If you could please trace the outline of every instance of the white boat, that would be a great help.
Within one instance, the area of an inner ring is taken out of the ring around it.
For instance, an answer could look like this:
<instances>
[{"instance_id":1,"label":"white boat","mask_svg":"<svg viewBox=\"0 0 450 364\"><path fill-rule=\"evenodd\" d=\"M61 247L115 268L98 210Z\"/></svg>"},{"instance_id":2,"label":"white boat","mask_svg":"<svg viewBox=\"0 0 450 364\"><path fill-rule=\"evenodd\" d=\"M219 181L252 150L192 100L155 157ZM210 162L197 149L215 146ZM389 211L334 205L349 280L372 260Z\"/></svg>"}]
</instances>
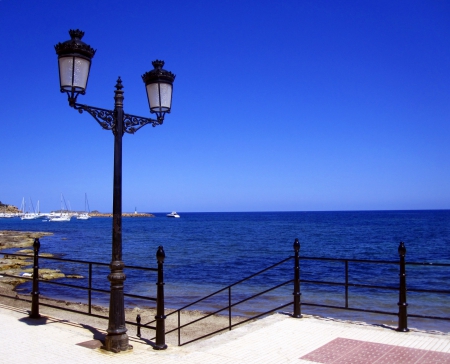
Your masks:
<instances>
[{"instance_id":1,"label":"white boat","mask_svg":"<svg viewBox=\"0 0 450 364\"><path fill-rule=\"evenodd\" d=\"M167 217L176 218L180 218L180 216L176 213L178 212L174 212L174 211L166 215Z\"/></svg>"},{"instance_id":2,"label":"white boat","mask_svg":"<svg viewBox=\"0 0 450 364\"><path fill-rule=\"evenodd\" d=\"M54 216L49 215L49 221L56 222L65 222L70 221L71 217L71 215L67 213L61 213L58 215L52 215Z\"/></svg>"},{"instance_id":3,"label":"white boat","mask_svg":"<svg viewBox=\"0 0 450 364\"><path fill-rule=\"evenodd\" d=\"M32 220L40 218L40 216L35 213L27 213L23 214L20 218L22 219L20 220Z\"/></svg>"},{"instance_id":4,"label":"white boat","mask_svg":"<svg viewBox=\"0 0 450 364\"><path fill-rule=\"evenodd\" d=\"M67 206L64 198L62 194L61 195L61 210L58 212L51 212L48 216L49 221L54 222L66 222L71 220L72 214L67 210ZM64 202L65 210L63 210L63 200Z\"/></svg>"},{"instance_id":5,"label":"white boat","mask_svg":"<svg viewBox=\"0 0 450 364\"><path fill-rule=\"evenodd\" d=\"M14 214L10 213L0 213L0 218L13 218L14 216Z\"/></svg>"},{"instance_id":6,"label":"white boat","mask_svg":"<svg viewBox=\"0 0 450 364\"><path fill-rule=\"evenodd\" d=\"M37 213L32 202L31 198L30 197L30 201L33 211L34 212L26 212L25 214L25 203L24 198L22 203L23 207L23 212L20 217L22 221L23 220L29 220L40 219L45 218L45 215L41 214L39 210L39 202L38 200L37 207Z\"/></svg>"},{"instance_id":7,"label":"white boat","mask_svg":"<svg viewBox=\"0 0 450 364\"><path fill-rule=\"evenodd\" d=\"M87 220L91 218L90 214L89 216L90 210L89 205L87 197L87 195L85 192L85 212L78 214L76 218L79 220Z\"/></svg>"},{"instance_id":8,"label":"white boat","mask_svg":"<svg viewBox=\"0 0 450 364\"><path fill-rule=\"evenodd\" d=\"M91 218L88 213L81 213L79 214L75 217L79 220L87 220Z\"/></svg>"}]
</instances>

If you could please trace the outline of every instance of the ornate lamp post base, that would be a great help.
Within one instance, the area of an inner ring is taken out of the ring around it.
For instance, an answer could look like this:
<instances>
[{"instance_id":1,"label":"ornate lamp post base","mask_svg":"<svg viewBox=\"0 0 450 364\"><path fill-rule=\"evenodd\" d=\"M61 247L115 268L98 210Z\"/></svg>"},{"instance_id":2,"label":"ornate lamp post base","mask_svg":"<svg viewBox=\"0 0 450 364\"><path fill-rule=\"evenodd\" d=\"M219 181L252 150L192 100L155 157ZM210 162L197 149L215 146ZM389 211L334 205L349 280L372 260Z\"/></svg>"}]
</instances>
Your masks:
<instances>
[{"instance_id":1,"label":"ornate lamp post base","mask_svg":"<svg viewBox=\"0 0 450 364\"><path fill-rule=\"evenodd\" d=\"M126 334L112 335L108 334L105 338L105 345L101 347L102 349L116 353L123 351L133 350L133 346L129 344L129 339L127 334L125 333Z\"/></svg>"}]
</instances>

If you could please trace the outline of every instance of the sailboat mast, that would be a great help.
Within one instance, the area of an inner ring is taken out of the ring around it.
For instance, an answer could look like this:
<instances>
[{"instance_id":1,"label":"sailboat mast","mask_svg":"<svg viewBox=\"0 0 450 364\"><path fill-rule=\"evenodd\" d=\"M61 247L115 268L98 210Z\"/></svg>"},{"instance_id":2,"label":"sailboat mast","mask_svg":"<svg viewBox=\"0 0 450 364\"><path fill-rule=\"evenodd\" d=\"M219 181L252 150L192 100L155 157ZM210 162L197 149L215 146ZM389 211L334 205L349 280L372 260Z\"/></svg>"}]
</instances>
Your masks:
<instances>
[{"instance_id":1,"label":"sailboat mast","mask_svg":"<svg viewBox=\"0 0 450 364\"><path fill-rule=\"evenodd\" d=\"M87 193L85 193L85 211L86 211L90 213L90 209L87 196ZM87 206L87 211L86 209Z\"/></svg>"}]
</instances>

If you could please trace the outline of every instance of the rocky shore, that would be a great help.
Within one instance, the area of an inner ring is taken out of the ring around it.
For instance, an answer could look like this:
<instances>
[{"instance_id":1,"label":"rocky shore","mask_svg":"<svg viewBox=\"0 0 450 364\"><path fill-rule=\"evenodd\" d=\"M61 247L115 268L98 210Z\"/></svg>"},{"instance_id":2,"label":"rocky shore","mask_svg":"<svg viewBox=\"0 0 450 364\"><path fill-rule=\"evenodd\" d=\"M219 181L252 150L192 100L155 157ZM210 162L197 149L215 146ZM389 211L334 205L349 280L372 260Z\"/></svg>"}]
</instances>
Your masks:
<instances>
[{"instance_id":1,"label":"rocky shore","mask_svg":"<svg viewBox=\"0 0 450 364\"><path fill-rule=\"evenodd\" d=\"M33 246L34 239L52 235L52 233L44 232L24 232L18 231L4 230L0 232L0 250L15 248L19 250L14 253L26 255L27 256L17 256L10 254L3 254L3 258L0 259L0 286L8 285L14 287L27 281L26 277L32 277L33 249L25 249ZM65 274L58 270L41 268L39 271L39 277L46 280L66 277ZM52 254L40 252L39 256L52 256Z\"/></svg>"},{"instance_id":2,"label":"rocky shore","mask_svg":"<svg viewBox=\"0 0 450 364\"><path fill-rule=\"evenodd\" d=\"M12 205L4 204L1 202L0 203L0 213L15 214L20 213L20 211L16 206Z\"/></svg>"}]
</instances>

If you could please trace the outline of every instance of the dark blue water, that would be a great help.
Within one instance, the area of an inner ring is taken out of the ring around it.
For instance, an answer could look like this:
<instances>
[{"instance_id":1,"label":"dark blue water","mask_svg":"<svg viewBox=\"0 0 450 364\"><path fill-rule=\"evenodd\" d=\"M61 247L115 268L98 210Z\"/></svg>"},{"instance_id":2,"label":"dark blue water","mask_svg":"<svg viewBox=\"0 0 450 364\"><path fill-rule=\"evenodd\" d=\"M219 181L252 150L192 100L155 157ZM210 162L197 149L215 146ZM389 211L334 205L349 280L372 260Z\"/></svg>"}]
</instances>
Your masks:
<instances>
[{"instance_id":1,"label":"dark blue water","mask_svg":"<svg viewBox=\"0 0 450 364\"><path fill-rule=\"evenodd\" d=\"M438 211L313 212L204 213L180 213L181 219L170 219L161 214L153 218L123 218L123 259L126 265L155 267L157 247L162 244L166 253L165 268L166 307L177 308L256 272L293 254L292 246L295 238L300 238L302 256L398 261L397 249L400 241L406 242L406 261L450 263L450 210ZM0 231L5 229L54 232L53 236L41 238L41 251L72 259L88 260L109 263L111 259L111 243L112 221L108 218L93 218L86 221L73 219L69 222L43 222L39 220L0 219ZM355 283L398 286L398 265L362 265L354 263L350 265L350 281ZM394 291L376 291L350 288L350 307L397 312L398 293ZM417 288L449 290L450 269L407 266L408 288ZM450 317L449 295L423 294L409 293L408 298L408 313ZM252 293L292 278L293 262L291 261L274 271L252 280L244 287L233 290L233 300L244 298ZM337 262L302 261L302 279L344 282L344 265ZM304 284L302 288L302 301L343 306L343 287L330 287ZM127 271L126 292L155 297L155 274L138 271ZM245 314L263 309L268 302L275 304L286 303L293 298L291 285L236 309L235 314ZM323 310L303 305L303 312L342 318L395 324L396 316L373 320L371 315L338 310ZM86 293L46 285L40 289L44 295L86 302ZM413 320L413 327L450 331L449 323ZM85 267L63 265L47 262L39 264L60 268L64 273L76 273L88 276ZM109 283L106 278L109 270L95 271L94 284L96 288L108 288ZM96 303L107 304L109 297L97 296ZM213 308L219 306L218 297L209 301ZM211 310L206 304L199 304L194 309ZM140 302L129 301L128 306L144 305ZM82 281L64 280L74 284L87 284Z\"/></svg>"}]
</instances>

